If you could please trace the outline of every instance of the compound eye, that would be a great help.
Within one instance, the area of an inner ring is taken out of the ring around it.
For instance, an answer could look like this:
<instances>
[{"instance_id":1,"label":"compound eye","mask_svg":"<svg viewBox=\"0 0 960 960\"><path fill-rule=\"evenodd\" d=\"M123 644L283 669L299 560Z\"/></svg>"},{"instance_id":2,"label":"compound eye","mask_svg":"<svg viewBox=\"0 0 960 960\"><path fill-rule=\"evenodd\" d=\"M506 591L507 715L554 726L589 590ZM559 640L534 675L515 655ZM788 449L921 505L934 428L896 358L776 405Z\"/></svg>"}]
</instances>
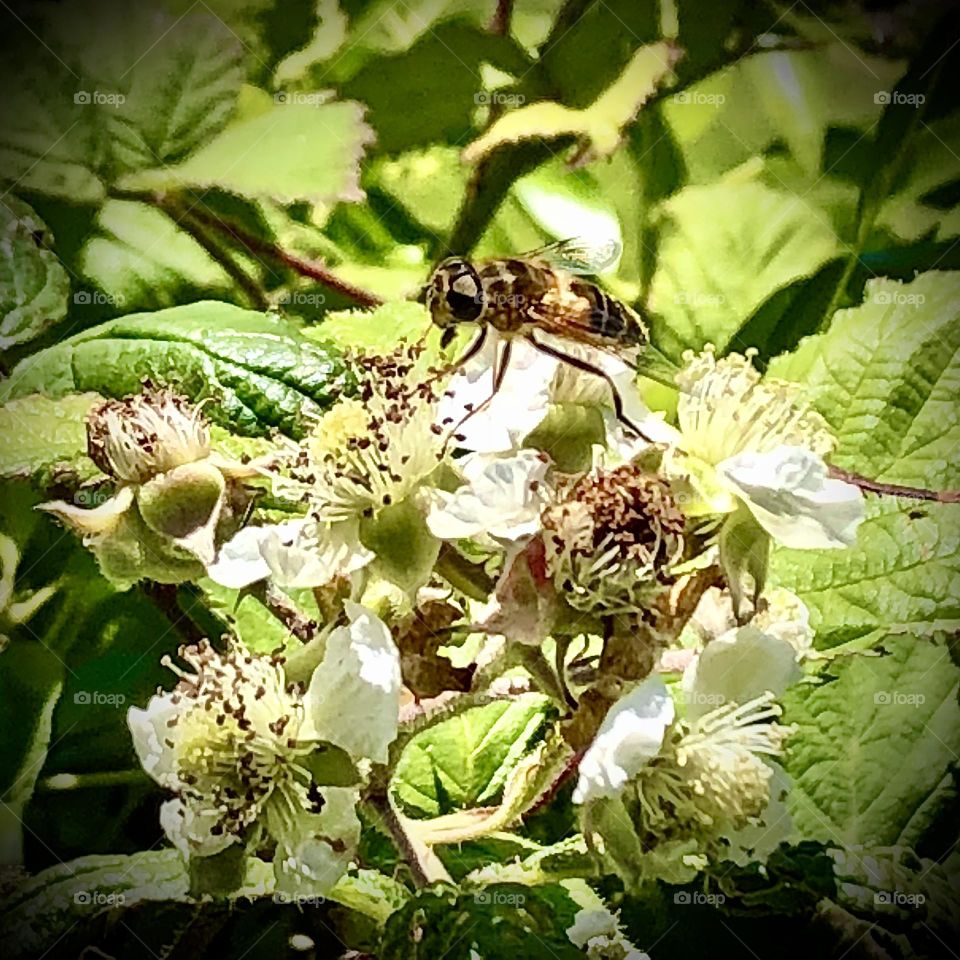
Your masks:
<instances>
[{"instance_id":1,"label":"compound eye","mask_svg":"<svg viewBox=\"0 0 960 960\"><path fill-rule=\"evenodd\" d=\"M453 279L446 293L446 301L451 315L459 321L466 322L477 321L483 312L484 300L481 284L479 278L471 268L469 272L462 273Z\"/></svg>"}]
</instances>

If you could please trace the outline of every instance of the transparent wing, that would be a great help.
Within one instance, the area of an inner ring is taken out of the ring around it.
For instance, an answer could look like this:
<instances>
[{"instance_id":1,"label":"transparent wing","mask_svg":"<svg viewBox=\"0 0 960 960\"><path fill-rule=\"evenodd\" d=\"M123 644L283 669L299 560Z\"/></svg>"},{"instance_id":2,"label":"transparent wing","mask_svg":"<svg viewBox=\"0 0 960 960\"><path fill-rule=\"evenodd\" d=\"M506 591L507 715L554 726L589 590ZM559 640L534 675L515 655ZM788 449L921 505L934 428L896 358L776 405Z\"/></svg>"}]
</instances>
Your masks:
<instances>
[{"instance_id":1,"label":"transparent wing","mask_svg":"<svg viewBox=\"0 0 960 960\"><path fill-rule=\"evenodd\" d=\"M622 249L620 242L615 239L597 242L575 237L554 242L523 255L526 258L543 260L572 274L585 275L593 275L599 273L616 263L620 256Z\"/></svg>"}]
</instances>

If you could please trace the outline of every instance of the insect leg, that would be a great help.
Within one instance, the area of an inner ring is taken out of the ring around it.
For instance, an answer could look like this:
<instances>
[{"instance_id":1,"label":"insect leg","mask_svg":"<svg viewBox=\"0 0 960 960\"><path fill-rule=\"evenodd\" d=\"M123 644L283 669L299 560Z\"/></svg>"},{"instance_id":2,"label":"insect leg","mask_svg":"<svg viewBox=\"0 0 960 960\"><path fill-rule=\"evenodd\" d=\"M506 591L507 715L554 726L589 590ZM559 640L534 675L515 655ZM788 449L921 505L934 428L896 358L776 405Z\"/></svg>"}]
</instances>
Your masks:
<instances>
[{"instance_id":1,"label":"insect leg","mask_svg":"<svg viewBox=\"0 0 960 960\"><path fill-rule=\"evenodd\" d=\"M491 394L479 405L469 410L451 430L446 442L456 436L462 426L473 416L485 409L493 400L501 388L509 365L512 349L512 340L506 339L503 343L502 350L498 348L493 365L493 382ZM488 328L484 327L484 334Z\"/></svg>"},{"instance_id":2,"label":"insect leg","mask_svg":"<svg viewBox=\"0 0 960 960\"><path fill-rule=\"evenodd\" d=\"M611 376L602 369L585 360L571 355L539 341L531 334L526 337L527 341L538 350L545 354L585 372L601 377L606 381L611 391L616 419L637 436L650 443L654 442L626 417L623 408L623 400Z\"/></svg>"},{"instance_id":3,"label":"insect leg","mask_svg":"<svg viewBox=\"0 0 960 960\"><path fill-rule=\"evenodd\" d=\"M461 357L454 362L446 366L439 369L430 379L431 381L439 379L455 371L460 369L481 351L486 341L489 328L484 324L480 329L479 333L476 338L467 348Z\"/></svg>"}]
</instances>

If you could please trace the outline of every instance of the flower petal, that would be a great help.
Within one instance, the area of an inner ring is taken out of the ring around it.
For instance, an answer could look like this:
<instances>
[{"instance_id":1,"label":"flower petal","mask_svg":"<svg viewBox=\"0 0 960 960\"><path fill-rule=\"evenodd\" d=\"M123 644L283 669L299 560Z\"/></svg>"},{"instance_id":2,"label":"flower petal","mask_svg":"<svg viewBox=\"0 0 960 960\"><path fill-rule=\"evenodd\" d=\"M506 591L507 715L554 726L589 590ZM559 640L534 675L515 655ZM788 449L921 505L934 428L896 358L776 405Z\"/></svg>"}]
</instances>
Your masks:
<instances>
[{"instance_id":1,"label":"flower petal","mask_svg":"<svg viewBox=\"0 0 960 960\"><path fill-rule=\"evenodd\" d=\"M792 683L800 679L802 673L797 663L797 651L787 639L763 631L750 624L730 631L708 643L703 651L685 670L682 683L687 705L687 718L695 719L727 703L745 704L769 691L777 697Z\"/></svg>"},{"instance_id":2,"label":"flower petal","mask_svg":"<svg viewBox=\"0 0 960 960\"><path fill-rule=\"evenodd\" d=\"M763 528L780 543L793 548L825 548L849 546L855 543L857 529L864 517L863 495L857 487L828 477L826 464L818 455L801 447L781 446L768 453L743 453L721 462L716 469L727 483L745 502Z\"/></svg>"},{"instance_id":3,"label":"flower petal","mask_svg":"<svg viewBox=\"0 0 960 960\"><path fill-rule=\"evenodd\" d=\"M220 814L214 810L200 812L176 798L164 802L161 806L159 815L160 825L169 839L185 858L192 856L211 856L221 852L238 839L234 834L224 831L214 834L211 829L221 822Z\"/></svg>"},{"instance_id":4,"label":"flower petal","mask_svg":"<svg viewBox=\"0 0 960 960\"><path fill-rule=\"evenodd\" d=\"M579 766L579 780L572 799L577 804L604 797L616 797L629 780L636 775L645 764L660 752L667 729L675 718L674 702L660 677L650 677L618 700L607 714L593 742L586 752Z\"/></svg>"},{"instance_id":5,"label":"flower petal","mask_svg":"<svg viewBox=\"0 0 960 960\"><path fill-rule=\"evenodd\" d=\"M233 589L240 589L265 578L270 575L270 568L263 556L261 548L271 528L270 526L248 526L241 530L232 538L221 546L215 562L207 566L206 573L215 582L222 586Z\"/></svg>"},{"instance_id":6,"label":"flower petal","mask_svg":"<svg viewBox=\"0 0 960 960\"><path fill-rule=\"evenodd\" d=\"M304 521L293 521L270 528L261 545L261 551L275 581L281 586L295 589L324 586L339 576L346 576L364 567L375 558L375 554L360 544L357 520L345 520L327 524Z\"/></svg>"},{"instance_id":7,"label":"flower petal","mask_svg":"<svg viewBox=\"0 0 960 960\"><path fill-rule=\"evenodd\" d=\"M472 481L451 495L438 491L441 504L432 508L426 520L432 534L442 539L462 539L483 533L504 540L516 540L533 535L539 528L544 499L542 486L550 462L538 450L522 450L515 456L495 459L486 463L478 474L468 467L467 474Z\"/></svg>"},{"instance_id":8,"label":"flower petal","mask_svg":"<svg viewBox=\"0 0 960 960\"><path fill-rule=\"evenodd\" d=\"M558 363L520 339L513 343L509 367L499 390L490 402L475 414L467 415L471 409L477 409L489 399L493 391L493 369L497 350L502 348L502 340L491 331L481 352L451 379L447 393L438 404L438 422L446 428L457 425L467 417L456 433L464 438L456 444L466 450L484 453L497 453L515 450L526 436L539 424L547 413L549 388Z\"/></svg>"},{"instance_id":9,"label":"flower petal","mask_svg":"<svg viewBox=\"0 0 960 960\"><path fill-rule=\"evenodd\" d=\"M314 671L304 700L305 718L311 737L340 746L356 758L367 757L381 763L387 762L387 748L397 735L401 680L399 652L386 625L367 609L347 600L345 607L351 624L333 631L327 639L324 658Z\"/></svg>"},{"instance_id":10,"label":"flower petal","mask_svg":"<svg viewBox=\"0 0 960 960\"><path fill-rule=\"evenodd\" d=\"M53 501L40 504L37 508L50 513L85 537L106 536L115 529L123 515L132 505L134 498L134 489L128 486L120 488L115 495L93 509L87 509L62 501Z\"/></svg>"},{"instance_id":11,"label":"flower petal","mask_svg":"<svg viewBox=\"0 0 960 960\"><path fill-rule=\"evenodd\" d=\"M176 742L177 727L168 725L182 710L174 703L172 694L153 695L145 709L131 707L127 714L127 721L132 737L134 747L144 771L159 784L169 789L177 789L182 785L177 774L176 749L169 744Z\"/></svg>"},{"instance_id":12,"label":"flower petal","mask_svg":"<svg viewBox=\"0 0 960 960\"><path fill-rule=\"evenodd\" d=\"M276 889L292 896L311 897L326 896L346 871L354 855L359 840L361 826L355 810L360 795L354 788L322 787L323 810L318 814L298 818L292 829L280 841L275 859Z\"/></svg>"}]
</instances>

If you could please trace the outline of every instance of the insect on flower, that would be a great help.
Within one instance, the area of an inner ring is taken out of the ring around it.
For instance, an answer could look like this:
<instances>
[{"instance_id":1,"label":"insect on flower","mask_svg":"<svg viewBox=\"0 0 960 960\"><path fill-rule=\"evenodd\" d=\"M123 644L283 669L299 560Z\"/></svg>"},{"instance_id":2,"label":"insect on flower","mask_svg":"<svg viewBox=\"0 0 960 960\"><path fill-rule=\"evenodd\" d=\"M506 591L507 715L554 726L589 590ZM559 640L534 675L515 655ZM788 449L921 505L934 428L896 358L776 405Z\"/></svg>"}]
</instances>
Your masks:
<instances>
[{"instance_id":1,"label":"insect on flower","mask_svg":"<svg viewBox=\"0 0 960 960\"><path fill-rule=\"evenodd\" d=\"M570 238L512 258L496 258L475 263L460 257L447 258L436 267L425 288L425 300L434 324L442 329L441 346L450 344L458 326L467 323L479 326L479 334L466 351L448 370L460 368L481 350L492 327L503 341L494 363L492 392L489 398L471 411L459 425L490 403L502 385L509 364L513 340L520 337L545 354L585 372L605 379L610 387L616 418L635 434L643 437L643 432L624 415L623 401L612 378L603 369L537 337L538 332L619 355L648 345L647 325L635 311L584 277L594 275L617 260L621 245L614 239L598 246Z\"/></svg>"}]
</instances>

